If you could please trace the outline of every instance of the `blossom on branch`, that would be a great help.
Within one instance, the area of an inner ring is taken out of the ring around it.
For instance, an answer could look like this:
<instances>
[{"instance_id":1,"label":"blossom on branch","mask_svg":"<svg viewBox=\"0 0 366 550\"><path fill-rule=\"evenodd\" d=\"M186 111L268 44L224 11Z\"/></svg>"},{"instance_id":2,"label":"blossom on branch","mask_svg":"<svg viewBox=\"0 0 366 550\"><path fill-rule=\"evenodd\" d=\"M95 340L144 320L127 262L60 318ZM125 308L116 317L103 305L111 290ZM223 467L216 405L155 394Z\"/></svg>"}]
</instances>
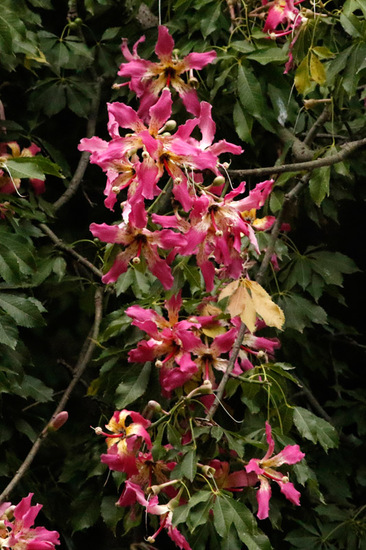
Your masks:
<instances>
[{"instance_id":1,"label":"blossom on branch","mask_svg":"<svg viewBox=\"0 0 366 550\"><path fill-rule=\"evenodd\" d=\"M8 503L3 503L0 507L0 520L4 526L0 528L0 548L8 548L12 550L51 550L55 548L55 545L60 545L58 531L50 531L41 526L33 528L34 521L42 507L40 503L31 507L31 500L34 494L29 492L29 495L21 500L15 507Z\"/></svg>"},{"instance_id":2,"label":"blossom on branch","mask_svg":"<svg viewBox=\"0 0 366 550\"><path fill-rule=\"evenodd\" d=\"M162 90L166 87L172 86L179 94L188 112L198 116L200 110L198 97L195 88L181 78L183 73L201 69L216 58L216 52L196 53L192 52L181 60L174 54L174 42L166 26L159 26L158 33L158 40L155 48L155 52L160 62L152 62L141 58L137 53L137 46L146 39L142 37L135 43L132 54L128 48L126 38L122 44L122 52L127 62L121 64L118 75L130 79L128 83L130 89L134 91L140 99L139 116L144 119L148 116L149 108L155 104Z\"/></svg>"},{"instance_id":3,"label":"blossom on branch","mask_svg":"<svg viewBox=\"0 0 366 550\"><path fill-rule=\"evenodd\" d=\"M281 452L272 457L275 445L270 424L266 421L266 438L268 445L268 449L265 455L262 459L251 459L245 467L247 474L253 472L258 475L260 483L260 487L257 493L258 511L257 515L259 519L264 519L268 517L269 509L269 503L271 496L271 491L270 480L275 481L279 486L281 491L289 501L298 506L300 505L300 494L289 480L288 477L273 469L285 464L292 465L301 461L306 455L300 451L299 445L287 445Z\"/></svg>"}]
</instances>

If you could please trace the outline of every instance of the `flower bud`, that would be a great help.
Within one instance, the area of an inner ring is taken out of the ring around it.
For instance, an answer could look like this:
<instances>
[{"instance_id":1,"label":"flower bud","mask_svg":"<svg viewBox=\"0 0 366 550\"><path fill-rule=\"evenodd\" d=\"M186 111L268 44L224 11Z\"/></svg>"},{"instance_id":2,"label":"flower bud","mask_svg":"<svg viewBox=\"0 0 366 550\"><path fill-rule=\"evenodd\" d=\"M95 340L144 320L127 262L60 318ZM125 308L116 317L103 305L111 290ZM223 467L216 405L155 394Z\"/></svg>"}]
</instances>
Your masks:
<instances>
[{"instance_id":1,"label":"flower bud","mask_svg":"<svg viewBox=\"0 0 366 550\"><path fill-rule=\"evenodd\" d=\"M94 427L95 434L98 435L103 435L103 429L100 427L96 427L95 429Z\"/></svg>"},{"instance_id":2,"label":"flower bud","mask_svg":"<svg viewBox=\"0 0 366 550\"><path fill-rule=\"evenodd\" d=\"M288 483L289 481L289 477L287 476L283 476L282 480L280 480L284 483Z\"/></svg>"},{"instance_id":3,"label":"flower bud","mask_svg":"<svg viewBox=\"0 0 366 550\"><path fill-rule=\"evenodd\" d=\"M116 194L118 194L120 192L120 188L118 186L114 186L113 188L112 186L112 192Z\"/></svg>"},{"instance_id":4,"label":"flower bud","mask_svg":"<svg viewBox=\"0 0 366 550\"><path fill-rule=\"evenodd\" d=\"M62 411L56 415L51 421L47 427L48 431L56 431L64 425L68 419L68 412L66 411Z\"/></svg>"},{"instance_id":5,"label":"flower bud","mask_svg":"<svg viewBox=\"0 0 366 550\"><path fill-rule=\"evenodd\" d=\"M161 368L163 366L163 362L160 360L156 360L155 365L157 368Z\"/></svg>"},{"instance_id":6,"label":"flower bud","mask_svg":"<svg viewBox=\"0 0 366 550\"><path fill-rule=\"evenodd\" d=\"M132 259L132 263L135 265L137 265L141 263L141 261L139 257L135 257Z\"/></svg>"},{"instance_id":7,"label":"flower bud","mask_svg":"<svg viewBox=\"0 0 366 550\"><path fill-rule=\"evenodd\" d=\"M199 86L199 82L197 78L195 77L191 77L188 82L191 87L195 89L197 89Z\"/></svg>"},{"instance_id":8,"label":"flower bud","mask_svg":"<svg viewBox=\"0 0 366 550\"><path fill-rule=\"evenodd\" d=\"M218 176L213 180L212 185L215 186L220 186L224 184L225 184L225 178L222 176Z\"/></svg>"},{"instance_id":9,"label":"flower bud","mask_svg":"<svg viewBox=\"0 0 366 550\"><path fill-rule=\"evenodd\" d=\"M150 400L147 405L149 409L150 409L157 412L161 412L162 410L161 404L156 401L152 400Z\"/></svg>"},{"instance_id":10,"label":"flower bud","mask_svg":"<svg viewBox=\"0 0 366 550\"><path fill-rule=\"evenodd\" d=\"M165 124L163 128L164 131L170 132L175 130L177 126L176 120L170 119Z\"/></svg>"}]
</instances>

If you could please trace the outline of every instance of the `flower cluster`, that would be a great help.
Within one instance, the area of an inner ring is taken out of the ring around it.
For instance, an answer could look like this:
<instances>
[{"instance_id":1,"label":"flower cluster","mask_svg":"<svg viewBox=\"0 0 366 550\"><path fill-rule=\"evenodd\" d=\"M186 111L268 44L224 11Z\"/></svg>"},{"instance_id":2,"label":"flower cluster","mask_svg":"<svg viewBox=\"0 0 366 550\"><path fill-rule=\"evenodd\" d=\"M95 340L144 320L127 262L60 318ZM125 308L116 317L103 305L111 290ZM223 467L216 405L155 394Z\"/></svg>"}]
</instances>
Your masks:
<instances>
[{"instance_id":1,"label":"flower cluster","mask_svg":"<svg viewBox=\"0 0 366 550\"><path fill-rule=\"evenodd\" d=\"M55 531L50 531L43 527L32 527L36 517L43 506L39 504L31 507L32 492L27 497L23 498L15 507L10 502L6 502L0 505L0 548L15 550L50 550L55 549L55 545L59 545L59 534Z\"/></svg>"},{"instance_id":2,"label":"flower cluster","mask_svg":"<svg viewBox=\"0 0 366 550\"><path fill-rule=\"evenodd\" d=\"M133 305L125 310L132 324L147 335L128 354L129 363L154 362L157 368L163 397L170 398L175 391L180 397L169 413L151 401L143 414L128 410L116 411L106 426L106 431L98 427L95 432L106 437L107 451L100 458L111 470L125 473L126 479L117 505L129 508L128 517L134 523L144 507L146 514L161 516L157 532L146 540L152 543L163 528L179 548L190 550L190 545L172 523L174 509L186 503L190 490L195 491L210 477L215 490L240 491L260 483L258 492L258 518L267 518L270 493L269 478L278 483L286 498L299 505L299 495L287 477L272 469L283 464L294 464L304 457L297 445L289 446L272 458L274 447L270 424L266 425L268 451L263 459L242 460L223 440L214 456L200 458L198 466L204 473L190 485L182 471L183 446L193 445L196 454L195 427L202 427L192 412L196 403L201 409L211 406L221 377L227 370L243 318L248 318L247 328L232 370L232 377L238 377L272 359L279 344L278 339L255 335L256 331L267 326L281 327L283 314L258 283L250 280L248 271L261 253L256 232L269 230L275 222L274 216L256 217L273 188L273 180L260 182L246 194L245 181L227 192L230 181L223 176L227 167L220 157L226 153L239 155L243 152L240 146L222 140L215 142L216 127L211 115L211 104L199 101L192 83L193 69L200 69L215 59L215 52L193 53L181 59L175 56L173 40L166 27L160 26L155 53L160 61L152 62L142 59L137 52L141 39L129 50L125 40L121 47L127 62L120 65L119 76L128 80L118 86L128 85L141 101L137 111L121 102L108 103L109 142L96 137L82 139L79 150L91 152L90 160L106 173L105 206L112 211L119 200L123 219L114 225L91 223L90 231L103 242L114 245L108 269L101 280L112 284L122 274L142 262L161 283L165 290L171 289L174 282L173 265L178 255L185 262L194 257L208 293L222 286L220 296L206 296L192 314L185 314L181 290L163 302L155 301L156 309ZM177 92L190 117L178 127L172 117L172 103ZM171 195L171 212L155 210L163 193ZM221 296L229 298L228 315L220 306ZM159 442L154 446L155 425L162 427ZM152 414L160 414L160 418L151 424ZM223 453L232 458L230 463L222 458ZM264 311L268 306L272 312L269 316ZM169 428L176 434L170 439ZM213 491L212 504L218 493Z\"/></svg>"}]
</instances>

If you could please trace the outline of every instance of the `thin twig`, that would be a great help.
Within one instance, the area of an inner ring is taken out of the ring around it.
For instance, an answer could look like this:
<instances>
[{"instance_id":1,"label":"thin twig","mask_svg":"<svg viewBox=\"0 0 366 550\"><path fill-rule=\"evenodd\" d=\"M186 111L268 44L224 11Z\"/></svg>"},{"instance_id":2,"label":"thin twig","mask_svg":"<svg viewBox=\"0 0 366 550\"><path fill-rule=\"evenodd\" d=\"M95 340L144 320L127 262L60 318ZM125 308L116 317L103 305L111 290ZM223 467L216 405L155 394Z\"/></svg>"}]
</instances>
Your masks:
<instances>
[{"instance_id":1,"label":"thin twig","mask_svg":"<svg viewBox=\"0 0 366 550\"><path fill-rule=\"evenodd\" d=\"M62 206L68 202L76 192L83 178L89 162L90 153L84 150L81 154L78 165L67 189L55 203L53 204L55 211L59 210ZM103 79L101 76L96 79L96 92L91 104L91 108L88 120L86 135L87 138L91 138L95 133L98 112L99 110L101 94Z\"/></svg>"},{"instance_id":2,"label":"thin twig","mask_svg":"<svg viewBox=\"0 0 366 550\"><path fill-rule=\"evenodd\" d=\"M279 174L287 172L308 171L324 166L329 166L340 162L356 150L366 145L366 138L350 142L349 142L341 146L341 150L332 156L319 158L315 160L310 161L267 167L251 169L228 170L229 174L234 177L259 176L264 176L274 174Z\"/></svg>"},{"instance_id":3,"label":"thin twig","mask_svg":"<svg viewBox=\"0 0 366 550\"><path fill-rule=\"evenodd\" d=\"M43 442L47 437L49 433L48 429L54 418L59 413L64 410L66 404L73 390L80 379L87 366L90 361L95 348L102 316L102 289L97 288L95 294L95 313L93 325L84 343L74 370L73 378L63 394L51 418L47 423L35 441L27 456L13 478L0 495L0 502L3 502L9 495L25 474L36 456Z\"/></svg>"},{"instance_id":4,"label":"thin twig","mask_svg":"<svg viewBox=\"0 0 366 550\"><path fill-rule=\"evenodd\" d=\"M103 273L84 257L75 251L71 246L66 244L45 224L41 223L40 227L45 234L52 240L57 247L71 255L76 258L78 262L82 264L90 270L96 275L100 278L103 276Z\"/></svg>"}]
</instances>

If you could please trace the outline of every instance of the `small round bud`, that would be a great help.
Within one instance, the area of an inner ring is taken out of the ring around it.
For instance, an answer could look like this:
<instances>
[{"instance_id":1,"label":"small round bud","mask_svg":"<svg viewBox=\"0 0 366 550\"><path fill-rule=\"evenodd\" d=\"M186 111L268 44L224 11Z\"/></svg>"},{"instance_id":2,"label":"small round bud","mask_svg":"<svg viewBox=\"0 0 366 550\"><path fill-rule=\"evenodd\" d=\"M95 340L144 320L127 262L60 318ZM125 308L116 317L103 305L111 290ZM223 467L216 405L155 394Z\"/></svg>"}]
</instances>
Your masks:
<instances>
[{"instance_id":1,"label":"small round bud","mask_svg":"<svg viewBox=\"0 0 366 550\"><path fill-rule=\"evenodd\" d=\"M162 411L162 409L161 405L157 401L151 400L150 400L147 405L149 409L150 409L154 411L158 412Z\"/></svg>"},{"instance_id":2,"label":"small round bud","mask_svg":"<svg viewBox=\"0 0 366 550\"><path fill-rule=\"evenodd\" d=\"M156 360L155 365L157 368L161 368L163 366L163 362L160 360Z\"/></svg>"},{"instance_id":3,"label":"small round bud","mask_svg":"<svg viewBox=\"0 0 366 550\"><path fill-rule=\"evenodd\" d=\"M118 186L114 186L113 188L112 186L112 192L116 194L118 194L120 192L120 188Z\"/></svg>"},{"instance_id":4,"label":"small round bud","mask_svg":"<svg viewBox=\"0 0 366 550\"><path fill-rule=\"evenodd\" d=\"M228 169L230 165L228 162L224 162L222 165L222 166L224 169Z\"/></svg>"},{"instance_id":5,"label":"small round bud","mask_svg":"<svg viewBox=\"0 0 366 550\"><path fill-rule=\"evenodd\" d=\"M182 178L178 177L177 176L174 180L174 182L177 186L178 185L182 182Z\"/></svg>"},{"instance_id":6,"label":"small round bud","mask_svg":"<svg viewBox=\"0 0 366 550\"><path fill-rule=\"evenodd\" d=\"M223 231L221 230L216 230L215 232L215 236L219 237L223 236Z\"/></svg>"},{"instance_id":7,"label":"small round bud","mask_svg":"<svg viewBox=\"0 0 366 550\"><path fill-rule=\"evenodd\" d=\"M95 429L94 427L95 434L98 435L103 435L103 429L100 427L96 427Z\"/></svg>"},{"instance_id":8,"label":"small round bud","mask_svg":"<svg viewBox=\"0 0 366 550\"><path fill-rule=\"evenodd\" d=\"M177 126L177 124L175 120L171 119L167 121L164 127L164 130L170 132L175 130Z\"/></svg>"},{"instance_id":9,"label":"small round bud","mask_svg":"<svg viewBox=\"0 0 366 550\"><path fill-rule=\"evenodd\" d=\"M141 263L141 261L139 257L135 257L132 259L132 263L135 265L137 265Z\"/></svg>"},{"instance_id":10,"label":"small round bud","mask_svg":"<svg viewBox=\"0 0 366 550\"><path fill-rule=\"evenodd\" d=\"M154 544L155 543L155 539L151 536L150 536L145 539L146 541L147 542L151 544Z\"/></svg>"},{"instance_id":11,"label":"small round bud","mask_svg":"<svg viewBox=\"0 0 366 550\"><path fill-rule=\"evenodd\" d=\"M174 48L172 52L172 53L174 56L178 56L180 52L181 51L177 48Z\"/></svg>"},{"instance_id":12,"label":"small round bud","mask_svg":"<svg viewBox=\"0 0 366 550\"><path fill-rule=\"evenodd\" d=\"M266 357L266 353L262 350L259 350L257 356L260 359L262 359Z\"/></svg>"},{"instance_id":13,"label":"small round bud","mask_svg":"<svg viewBox=\"0 0 366 550\"><path fill-rule=\"evenodd\" d=\"M148 158L150 156L148 152L147 151L143 151L142 153L142 157L144 158Z\"/></svg>"},{"instance_id":14,"label":"small round bud","mask_svg":"<svg viewBox=\"0 0 366 550\"><path fill-rule=\"evenodd\" d=\"M215 186L220 186L224 184L225 184L225 178L222 176L218 176L213 180L212 185Z\"/></svg>"},{"instance_id":15,"label":"small round bud","mask_svg":"<svg viewBox=\"0 0 366 550\"><path fill-rule=\"evenodd\" d=\"M203 465L205 466L202 466L202 470L203 474L204 475L208 477L213 478L216 471L215 469L207 465Z\"/></svg>"},{"instance_id":16,"label":"small round bud","mask_svg":"<svg viewBox=\"0 0 366 550\"><path fill-rule=\"evenodd\" d=\"M283 476L282 480L280 480L284 483L288 483L289 481L289 477L287 476Z\"/></svg>"}]
</instances>

